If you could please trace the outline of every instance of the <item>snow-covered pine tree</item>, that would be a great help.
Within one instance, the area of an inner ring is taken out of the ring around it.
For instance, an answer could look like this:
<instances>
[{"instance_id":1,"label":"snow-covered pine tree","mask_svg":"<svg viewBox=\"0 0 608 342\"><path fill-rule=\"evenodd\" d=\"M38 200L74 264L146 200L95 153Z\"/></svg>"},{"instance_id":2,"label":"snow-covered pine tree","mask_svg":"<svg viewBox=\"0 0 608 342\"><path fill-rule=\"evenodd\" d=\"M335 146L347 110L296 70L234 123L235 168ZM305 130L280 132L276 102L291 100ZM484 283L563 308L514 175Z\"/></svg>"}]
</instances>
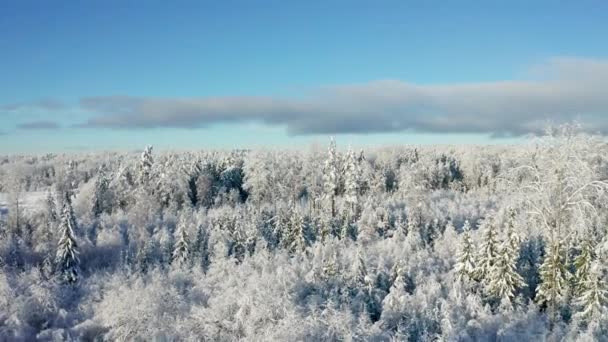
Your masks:
<instances>
[{"instance_id":1,"label":"snow-covered pine tree","mask_svg":"<svg viewBox=\"0 0 608 342\"><path fill-rule=\"evenodd\" d=\"M339 230L339 235L340 239L344 240L351 236L352 229L353 223L352 214L350 210L349 209L345 209L342 214L342 219L341 226Z\"/></svg>"},{"instance_id":2,"label":"snow-covered pine tree","mask_svg":"<svg viewBox=\"0 0 608 342\"><path fill-rule=\"evenodd\" d=\"M573 263L575 267L574 286L574 292L575 296L579 296L586 288L586 283L588 282L590 273L590 269L593 259L593 248L591 240L588 238L584 238L581 242L581 247L580 254L576 256Z\"/></svg>"},{"instance_id":3,"label":"snow-covered pine tree","mask_svg":"<svg viewBox=\"0 0 608 342\"><path fill-rule=\"evenodd\" d=\"M172 255L172 263L179 267L183 267L187 266L190 260L190 251L188 235L186 229L186 222L182 219L178 225L176 236L175 243Z\"/></svg>"},{"instance_id":4,"label":"snow-covered pine tree","mask_svg":"<svg viewBox=\"0 0 608 342\"><path fill-rule=\"evenodd\" d=\"M349 147L346 157L345 165L344 182L345 193L344 194L344 199L352 213L352 215L357 215L357 209L360 186L360 175L361 171L359 167L359 163L352 148Z\"/></svg>"},{"instance_id":5,"label":"snow-covered pine tree","mask_svg":"<svg viewBox=\"0 0 608 342\"><path fill-rule=\"evenodd\" d=\"M153 257L155 250L157 246L157 241L154 239L149 239L137 252L135 259L135 263L138 271L142 273L146 273L150 268L150 267L154 262Z\"/></svg>"},{"instance_id":6,"label":"snow-covered pine tree","mask_svg":"<svg viewBox=\"0 0 608 342\"><path fill-rule=\"evenodd\" d=\"M390 320L402 315L404 311L406 300L408 296L403 268L398 263L396 266L396 275L388 294L383 300L382 305L383 314L385 320Z\"/></svg>"},{"instance_id":7,"label":"snow-covered pine tree","mask_svg":"<svg viewBox=\"0 0 608 342\"><path fill-rule=\"evenodd\" d=\"M336 248L336 246L332 246L332 250L330 256L325 255L323 262L322 275L325 280L329 280L335 277L339 273L338 258L338 254Z\"/></svg>"},{"instance_id":8,"label":"snow-covered pine tree","mask_svg":"<svg viewBox=\"0 0 608 342\"><path fill-rule=\"evenodd\" d=\"M104 212L108 210L107 206L108 198L109 181L106 174L104 165L99 168L97 177L95 181L94 190L91 213L93 217L98 217Z\"/></svg>"},{"instance_id":9,"label":"snow-covered pine tree","mask_svg":"<svg viewBox=\"0 0 608 342\"><path fill-rule=\"evenodd\" d=\"M56 262L56 269L59 273L60 279L65 282L72 284L78 282L79 272L78 246L75 237L75 233L77 227L71 203L71 196L69 192L66 192L63 204L63 209L61 217L61 221L59 227L59 234L60 236L57 248L55 264Z\"/></svg>"},{"instance_id":10,"label":"snow-covered pine tree","mask_svg":"<svg viewBox=\"0 0 608 342\"><path fill-rule=\"evenodd\" d=\"M512 258L516 261L518 260L521 248L522 238L519 233L515 224L516 213L514 209L508 209L508 215L506 223L506 233L508 241L508 247L511 253L513 253Z\"/></svg>"},{"instance_id":11,"label":"snow-covered pine tree","mask_svg":"<svg viewBox=\"0 0 608 342\"><path fill-rule=\"evenodd\" d=\"M489 282L490 273L495 262L498 256L499 248L499 243L497 238L497 234L495 222L491 218L486 218L482 224L483 228L481 247L478 256L476 264L477 266L475 278L480 281L482 285L487 286Z\"/></svg>"},{"instance_id":12,"label":"snow-covered pine tree","mask_svg":"<svg viewBox=\"0 0 608 342\"><path fill-rule=\"evenodd\" d=\"M562 301L567 291L568 282L570 275L565 263L565 257L561 243L558 239L553 239L546 248L544 260L539 269L541 282L537 290L536 298L539 304L545 304L548 308L553 322L556 317L558 306Z\"/></svg>"},{"instance_id":13,"label":"snow-covered pine tree","mask_svg":"<svg viewBox=\"0 0 608 342\"><path fill-rule=\"evenodd\" d=\"M362 253L361 248L357 248L356 259L353 264L351 270L352 274L351 278L355 286L364 286L366 282L365 280L367 276L368 276L364 258Z\"/></svg>"},{"instance_id":14,"label":"snow-covered pine tree","mask_svg":"<svg viewBox=\"0 0 608 342\"><path fill-rule=\"evenodd\" d=\"M288 249L293 252L302 252L306 250L307 244L306 236L305 231L305 223L304 218L300 212L300 211L294 208L291 215L289 225L289 230L288 235L286 241L288 241Z\"/></svg>"},{"instance_id":15,"label":"snow-covered pine tree","mask_svg":"<svg viewBox=\"0 0 608 342\"><path fill-rule=\"evenodd\" d=\"M148 144L142 153L139 166L138 181L140 185L148 186L151 176L154 161L152 153L153 146Z\"/></svg>"},{"instance_id":16,"label":"snow-covered pine tree","mask_svg":"<svg viewBox=\"0 0 608 342\"><path fill-rule=\"evenodd\" d=\"M470 222L466 220L463 227L462 238L461 237L460 247L455 268L459 280L466 281L473 280L475 276L475 252L470 230L471 228Z\"/></svg>"},{"instance_id":17,"label":"snow-covered pine tree","mask_svg":"<svg viewBox=\"0 0 608 342\"><path fill-rule=\"evenodd\" d=\"M515 296L515 291L525 285L523 278L517 273L516 268L517 260L514 256L518 255L512 251L512 241L508 238L502 243L497 257L489 272L489 281L486 289L489 294L494 297L501 300L502 303L506 302L510 303L511 299Z\"/></svg>"},{"instance_id":18,"label":"snow-covered pine tree","mask_svg":"<svg viewBox=\"0 0 608 342\"><path fill-rule=\"evenodd\" d=\"M51 191L50 190L47 194L46 198L45 203L46 214L47 224L54 224L57 220L58 219L57 208L55 200L53 195Z\"/></svg>"},{"instance_id":19,"label":"snow-covered pine tree","mask_svg":"<svg viewBox=\"0 0 608 342\"><path fill-rule=\"evenodd\" d=\"M600 264L596 261L594 261L589 268L586 280L582 283L582 287L574 303L579 306L581 311L574 315L587 321L591 321L600 317L601 315L606 313L606 307L608 304L608 288L604 280Z\"/></svg>"},{"instance_id":20,"label":"snow-covered pine tree","mask_svg":"<svg viewBox=\"0 0 608 342\"><path fill-rule=\"evenodd\" d=\"M357 240L364 244L368 243L377 239L378 238L377 227L378 226L376 214L376 209L374 204L371 200L367 200L365 204L362 211L360 216L357 222Z\"/></svg>"},{"instance_id":21,"label":"snow-covered pine tree","mask_svg":"<svg viewBox=\"0 0 608 342\"><path fill-rule=\"evenodd\" d=\"M335 202L337 194L338 194L340 177L339 172L338 157L336 149L336 143L332 136L330 141L330 145L328 149L328 153L323 170L323 182L324 194L325 198L329 201L331 210L331 216L333 219L336 215L336 206Z\"/></svg>"},{"instance_id":22,"label":"snow-covered pine tree","mask_svg":"<svg viewBox=\"0 0 608 342\"><path fill-rule=\"evenodd\" d=\"M196 261L202 268L205 273L208 268L210 262L209 239L209 235L207 231L202 224L199 224L197 230L195 239L194 244L192 248L192 256Z\"/></svg>"}]
</instances>

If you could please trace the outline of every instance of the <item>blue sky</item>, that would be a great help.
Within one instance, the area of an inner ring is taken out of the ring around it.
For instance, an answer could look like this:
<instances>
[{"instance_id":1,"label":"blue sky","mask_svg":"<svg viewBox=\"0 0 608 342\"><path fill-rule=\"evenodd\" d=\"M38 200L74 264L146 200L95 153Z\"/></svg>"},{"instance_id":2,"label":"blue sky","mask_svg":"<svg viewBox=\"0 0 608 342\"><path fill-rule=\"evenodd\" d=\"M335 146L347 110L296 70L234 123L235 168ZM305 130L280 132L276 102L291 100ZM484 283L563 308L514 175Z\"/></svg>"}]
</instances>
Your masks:
<instances>
[{"instance_id":1,"label":"blue sky","mask_svg":"<svg viewBox=\"0 0 608 342\"><path fill-rule=\"evenodd\" d=\"M368 144L411 143L500 143L540 129L547 121L558 122L580 119L590 130L608 132L608 44L608 1L533 1L375 1L271 1L155 2L127 1L81 2L2 1L0 11L0 153L132 149L151 143L162 148L188 148L302 145L336 135L339 143Z\"/></svg>"}]
</instances>

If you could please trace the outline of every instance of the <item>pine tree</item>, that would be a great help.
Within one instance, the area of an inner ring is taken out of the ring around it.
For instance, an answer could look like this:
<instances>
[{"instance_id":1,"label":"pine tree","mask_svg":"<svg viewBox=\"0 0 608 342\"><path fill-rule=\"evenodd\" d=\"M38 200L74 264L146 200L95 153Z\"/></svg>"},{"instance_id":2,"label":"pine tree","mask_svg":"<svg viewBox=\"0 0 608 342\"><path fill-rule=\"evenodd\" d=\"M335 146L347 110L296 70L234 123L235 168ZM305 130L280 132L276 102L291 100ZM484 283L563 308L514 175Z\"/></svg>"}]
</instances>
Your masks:
<instances>
[{"instance_id":1,"label":"pine tree","mask_svg":"<svg viewBox=\"0 0 608 342\"><path fill-rule=\"evenodd\" d=\"M176 265L182 267L187 266L189 262L190 258L190 249L188 241L188 236L186 230L185 222L182 221L178 226L177 236L174 247L172 255L172 262Z\"/></svg>"},{"instance_id":2,"label":"pine tree","mask_svg":"<svg viewBox=\"0 0 608 342\"><path fill-rule=\"evenodd\" d=\"M573 263L575 267L574 288L574 292L577 296L581 294L586 288L586 283L589 281L590 269L593 258L593 248L592 243L590 239L586 238L581 241L581 250L579 255L575 258Z\"/></svg>"},{"instance_id":3,"label":"pine tree","mask_svg":"<svg viewBox=\"0 0 608 342\"><path fill-rule=\"evenodd\" d=\"M292 208L290 211L291 214L286 225L287 230L283 239L283 243L285 248L292 252L300 251L304 251L307 245L306 241L305 230L305 224L304 219L300 212L296 208Z\"/></svg>"},{"instance_id":4,"label":"pine tree","mask_svg":"<svg viewBox=\"0 0 608 342\"><path fill-rule=\"evenodd\" d=\"M540 285L537 289L537 293L536 298L539 304L547 304L553 321L556 318L557 308L563 299L567 289L567 281L571 277L566 267L564 254L559 240L554 239L547 248L544 260L539 270L541 281Z\"/></svg>"},{"instance_id":5,"label":"pine tree","mask_svg":"<svg viewBox=\"0 0 608 342\"><path fill-rule=\"evenodd\" d=\"M344 182L345 191L344 198L345 202L348 204L353 215L356 215L357 211L358 200L360 185L360 175L361 171L357 159L353 150L349 147L346 157L345 167Z\"/></svg>"},{"instance_id":6,"label":"pine tree","mask_svg":"<svg viewBox=\"0 0 608 342\"><path fill-rule=\"evenodd\" d=\"M490 279L488 279L493 266L497 259L499 246L495 223L487 219L483 224L485 226L482 237L482 242L477 262L476 279L480 281L485 285L487 285Z\"/></svg>"},{"instance_id":7,"label":"pine tree","mask_svg":"<svg viewBox=\"0 0 608 342\"><path fill-rule=\"evenodd\" d=\"M608 305L608 290L605 282L602 278L602 272L598 262L593 262L588 271L587 278L581 285L582 287L575 301L576 304L581 308L580 312L575 315L578 317L590 321L600 317L600 315L606 312L606 305Z\"/></svg>"},{"instance_id":8,"label":"pine tree","mask_svg":"<svg viewBox=\"0 0 608 342\"><path fill-rule=\"evenodd\" d=\"M474 279L475 273L475 266L474 247L471 236L470 229L470 224L468 220L464 223L460 249L458 255L457 262L455 266L455 270L458 275L458 280L470 280Z\"/></svg>"},{"instance_id":9,"label":"pine tree","mask_svg":"<svg viewBox=\"0 0 608 342\"><path fill-rule=\"evenodd\" d=\"M158 243L155 239L150 239L145 242L144 246L138 250L135 260L136 265L138 270L142 273L146 273L155 262L154 257L156 250L159 248Z\"/></svg>"},{"instance_id":10,"label":"pine tree","mask_svg":"<svg viewBox=\"0 0 608 342\"><path fill-rule=\"evenodd\" d=\"M50 224L54 224L57 221L58 217L57 212L57 208L54 197L51 191L50 190L47 194L46 201L46 217L48 221L47 224L52 225Z\"/></svg>"},{"instance_id":11,"label":"pine tree","mask_svg":"<svg viewBox=\"0 0 608 342\"><path fill-rule=\"evenodd\" d=\"M199 224L197 230L196 236L194 244L192 248L192 255L198 262L204 271L206 272L209 265L210 260L209 243L209 239L208 232L204 229L203 225Z\"/></svg>"},{"instance_id":12,"label":"pine tree","mask_svg":"<svg viewBox=\"0 0 608 342\"><path fill-rule=\"evenodd\" d=\"M391 286L389 293L383 300L383 313L401 315L405 306L405 301L408 295L406 288L406 284L403 269L400 264L396 264L396 274Z\"/></svg>"},{"instance_id":13,"label":"pine tree","mask_svg":"<svg viewBox=\"0 0 608 342\"><path fill-rule=\"evenodd\" d=\"M153 161L152 151L153 147L148 144L142 153L139 166L139 175L138 180L141 185L147 186L149 183L151 177L154 160Z\"/></svg>"},{"instance_id":14,"label":"pine tree","mask_svg":"<svg viewBox=\"0 0 608 342\"><path fill-rule=\"evenodd\" d=\"M506 225L506 230L507 238L509 242L508 247L513 255L513 259L517 260L519 257L522 239L517 230L515 226L515 217L516 213L513 209L509 209L508 214Z\"/></svg>"},{"instance_id":15,"label":"pine tree","mask_svg":"<svg viewBox=\"0 0 608 342\"><path fill-rule=\"evenodd\" d=\"M339 271L338 266L338 258L337 251L333 250L331 254L331 256L324 258L322 272L323 277L326 281L331 279L337 275ZM334 245L333 248L337 248Z\"/></svg>"},{"instance_id":16,"label":"pine tree","mask_svg":"<svg viewBox=\"0 0 608 342\"><path fill-rule=\"evenodd\" d=\"M489 273L489 282L487 288L489 294L503 301L509 302L514 297L516 289L523 287L525 283L522 277L517 273L516 268L517 259L515 258L516 254L512 250L512 242L510 239L506 239L503 243L500 249L499 254Z\"/></svg>"},{"instance_id":17,"label":"pine tree","mask_svg":"<svg viewBox=\"0 0 608 342\"><path fill-rule=\"evenodd\" d=\"M104 166L101 166L98 173L95 183L94 193L92 207L91 212L94 217L99 217L103 212L107 211L108 199L107 200L109 185L109 181L106 175Z\"/></svg>"},{"instance_id":18,"label":"pine tree","mask_svg":"<svg viewBox=\"0 0 608 342\"><path fill-rule=\"evenodd\" d=\"M56 256L56 268L60 273L60 277L64 282L72 284L78 281L79 271L78 246L76 242L74 233L77 229L77 227L73 211L69 192L67 192L65 196L59 230L60 238L58 244Z\"/></svg>"},{"instance_id":19,"label":"pine tree","mask_svg":"<svg viewBox=\"0 0 608 342\"><path fill-rule=\"evenodd\" d=\"M374 287L373 281L366 266L365 258L362 252L361 248L357 248L356 259L352 265L351 272L351 278L352 286L357 289L362 290L369 296L372 292Z\"/></svg>"},{"instance_id":20,"label":"pine tree","mask_svg":"<svg viewBox=\"0 0 608 342\"><path fill-rule=\"evenodd\" d=\"M330 202L331 214L332 219L336 216L335 199L338 193L339 185L339 176L338 157L336 149L336 145L335 140L331 137L330 145L328 149L328 156L325 162L324 168L323 181L323 185L325 197Z\"/></svg>"}]
</instances>

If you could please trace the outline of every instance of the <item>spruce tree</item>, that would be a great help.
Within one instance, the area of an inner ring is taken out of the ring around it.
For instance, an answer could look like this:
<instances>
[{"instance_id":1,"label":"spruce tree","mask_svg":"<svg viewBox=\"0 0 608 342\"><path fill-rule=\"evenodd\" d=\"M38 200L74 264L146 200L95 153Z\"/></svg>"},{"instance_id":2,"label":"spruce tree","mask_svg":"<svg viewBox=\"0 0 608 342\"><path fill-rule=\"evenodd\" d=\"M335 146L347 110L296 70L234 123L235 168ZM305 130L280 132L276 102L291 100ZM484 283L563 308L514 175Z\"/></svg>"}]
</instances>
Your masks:
<instances>
[{"instance_id":1,"label":"spruce tree","mask_svg":"<svg viewBox=\"0 0 608 342\"><path fill-rule=\"evenodd\" d=\"M477 280L481 281L483 285L487 285L489 281L489 276L493 266L497 259L499 250L499 244L497 237L496 226L492 220L486 219L483 224L484 228L482 238L482 242L479 255L478 255L476 275L475 276Z\"/></svg>"},{"instance_id":2,"label":"spruce tree","mask_svg":"<svg viewBox=\"0 0 608 342\"><path fill-rule=\"evenodd\" d=\"M580 307L581 311L576 314L576 316L585 320L590 321L596 319L606 312L606 305L608 305L608 289L602 276L603 276L600 266L598 262L593 262L589 269L586 280L581 284L582 288L580 289L579 294L576 298L575 303Z\"/></svg>"},{"instance_id":3,"label":"spruce tree","mask_svg":"<svg viewBox=\"0 0 608 342\"><path fill-rule=\"evenodd\" d=\"M506 230L507 238L509 242L508 247L513 255L513 257L516 261L519 257L522 239L515 225L515 217L516 213L514 209L509 209L508 214L506 225Z\"/></svg>"},{"instance_id":4,"label":"spruce tree","mask_svg":"<svg viewBox=\"0 0 608 342\"><path fill-rule=\"evenodd\" d=\"M209 235L205 228L200 223L198 226L194 244L192 248L192 256L200 265L205 273L209 265L210 260L209 243Z\"/></svg>"},{"instance_id":5,"label":"spruce tree","mask_svg":"<svg viewBox=\"0 0 608 342\"><path fill-rule=\"evenodd\" d=\"M57 209L57 205L56 205L54 197L51 191L50 190L47 194L46 200L45 205L46 203L46 214L47 224L52 225L54 225L58 218Z\"/></svg>"},{"instance_id":6,"label":"spruce tree","mask_svg":"<svg viewBox=\"0 0 608 342\"><path fill-rule=\"evenodd\" d=\"M56 268L62 281L72 284L78 282L79 271L78 246L75 237L75 233L77 227L71 203L69 192L66 192L63 207L63 211L61 217L61 222L59 228L59 236L60 234L56 255Z\"/></svg>"},{"instance_id":7,"label":"spruce tree","mask_svg":"<svg viewBox=\"0 0 608 342\"><path fill-rule=\"evenodd\" d=\"M188 235L187 235L185 222L181 222L178 226L177 236L174 247L172 255L172 263L180 267L187 266L189 262L190 258L190 249L188 241Z\"/></svg>"},{"instance_id":8,"label":"spruce tree","mask_svg":"<svg viewBox=\"0 0 608 342\"><path fill-rule=\"evenodd\" d=\"M593 248L591 240L586 238L581 241L581 247L580 254L575 258L573 263L575 267L574 288L574 294L578 296L586 289L586 283L589 281L590 269L593 258Z\"/></svg>"},{"instance_id":9,"label":"spruce tree","mask_svg":"<svg viewBox=\"0 0 608 342\"><path fill-rule=\"evenodd\" d=\"M109 181L105 172L105 167L101 166L98 173L95 183L94 193L92 206L91 213L93 217L99 217L103 212L107 211L108 200L107 195L108 197Z\"/></svg>"},{"instance_id":10,"label":"spruce tree","mask_svg":"<svg viewBox=\"0 0 608 342\"><path fill-rule=\"evenodd\" d=\"M561 302L566 294L568 282L570 275L565 263L565 258L560 241L555 239L547 246L544 260L539 269L540 273L541 282L537 290L536 298L539 303L547 305L553 321L556 317L558 306Z\"/></svg>"},{"instance_id":11,"label":"spruce tree","mask_svg":"<svg viewBox=\"0 0 608 342\"><path fill-rule=\"evenodd\" d=\"M330 202L331 216L333 219L336 216L335 199L338 193L339 185L339 176L338 157L336 149L336 145L335 140L331 137L330 145L328 149L328 155L324 165L323 182L323 186L326 199Z\"/></svg>"},{"instance_id":12,"label":"spruce tree","mask_svg":"<svg viewBox=\"0 0 608 342\"><path fill-rule=\"evenodd\" d=\"M345 165L344 184L345 189L344 200L348 204L351 211L354 216L357 212L358 199L360 186L360 175L361 171L357 159L353 150L349 147L346 157Z\"/></svg>"},{"instance_id":13,"label":"spruce tree","mask_svg":"<svg viewBox=\"0 0 608 342\"><path fill-rule=\"evenodd\" d=\"M371 295L374 288L374 283L371 275L367 268L364 255L363 254L361 248L357 249L356 259L352 267L352 279L355 287L363 291L369 296Z\"/></svg>"},{"instance_id":14,"label":"spruce tree","mask_svg":"<svg viewBox=\"0 0 608 342\"><path fill-rule=\"evenodd\" d=\"M153 161L152 151L153 147L148 144L142 153L139 166L139 171L138 180L141 185L147 186L149 182L151 177L154 160Z\"/></svg>"},{"instance_id":15,"label":"spruce tree","mask_svg":"<svg viewBox=\"0 0 608 342\"><path fill-rule=\"evenodd\" d=\"M516 254L512 251L511 239L506 239L501 246L498 256L489 273L489 282L487 288L488 293L492 296L501 300L509 302L514 297L516 289L523 287L525 283L522 277L517 273L516 268L517 259L515 257Z\"/></svg>"},{"instance_id":16,"label":"spruce tree","mask_svg":"<svg viewBox=\"0 0 608 342\"><path fill-rule=\"evenodd\" d=\"M455 268L459 280L470 280L474 279L475 273L475 264L474 247L471 236L470 228L470 224L468 220L464 224L460 247Z\"/></svg>"},{"instance_id":17,"label":"spruce tree","mask_svg":"<svg viewBox=\"0 0 608 342\"><path fill-rule=\"evenodd\" d=\"M282 240L284 248L292 252L300 251L304 251L306 248L305 224L304 219L302 215L296 208L292 206L289 212L290 214L288 218L286 218L285 229L284 235Z\"/></svg>"}]
</instances>

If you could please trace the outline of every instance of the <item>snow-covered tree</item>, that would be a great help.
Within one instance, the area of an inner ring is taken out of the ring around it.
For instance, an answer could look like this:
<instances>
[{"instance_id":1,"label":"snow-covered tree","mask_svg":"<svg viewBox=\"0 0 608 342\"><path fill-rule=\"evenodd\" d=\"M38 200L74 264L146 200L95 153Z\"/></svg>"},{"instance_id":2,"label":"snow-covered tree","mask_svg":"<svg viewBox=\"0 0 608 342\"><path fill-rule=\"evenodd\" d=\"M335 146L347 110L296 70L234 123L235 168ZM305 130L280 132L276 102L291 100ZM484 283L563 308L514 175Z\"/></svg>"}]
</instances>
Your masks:
<instances>
[{"instance_id":1,"label":"snow-covered tree","mask_svg":"<svg viewBox=\"0 0 608 342\"><path fill-rule=\"evenodd\" d=\"M141 155L139 166L138 180L139 184L144 186L148 185L151 179L152 174L152 170L154 163L154 161L152 153L153 147L152 145L147 145Z\"/></svg>"},{"instance_id":2,"label":"snow-covered tree","mask_svg":"<svg viewBox=\"0 0 608 342\"><path fill-rule=\"evenodd\" d=\"M301 252L306 250L307 244L305 229L306 228L304 218L300 212L300 211L295 208L292 208L291 213L288 224L288 230L286 235L283 240L286 248L293 252Z\"/></svg>"},{"instance_id":3,"label":"snow-covered tree","mask_svg":"<svg viewBox=\"0 0 608 342\"><path fill-rule=\"evenodd\" d=\"M575 267L574 286L574 291L575 295L579 295L586 289L586 285L589 280L590 273L590 269L593 261L593 248L591 239L587 238L583 238L581 242L580 247L580 254L576 256L573 263Z\"/></svg>"},{"instance_id":4,"label":"snow-covered tree","mask_svg":"<svg viewBox=\"0 0 608 342\"><path fill-rule=\"evenodd\" d=\"M513 257L516 255L512 249L512 243L510 239L506 239L501 246L496 259L489 272L489 281L487 285L487 290L490 295L503 301L510 302L515 295L515 291L525 285L523 278L517 272L516 267L517 259Z\"/></svg>"},{"instance_id":5,"label":"snow-covered tree","mask_svg":"<svg viewBox=\"0 0 608 342\"><path fill-rule=\"evenodd\" d=\"M59 240L57 248L55 263L56 263L56 269L59 273L60 279L67 283L77 283L79 276L79 268L78 247L75 236L75 232L77 229L76 221L72 207L69 193L65 195L65 196L59 229Z\"/></svg>"},{"instance_id":6,"label":"snow-covered tree","mask_svg":"<svg viewBox=\"0 0 608 342\"><path fill-rule=\"evenodd\" d=\"M325 197L329 204L330 212L333 219L336 215L336 197L338 194L340 183L340 178L339 157L337 153L335 140L331 138L326 161L325 162L323 170L323 185Z\"/></svg>"},{"instance_id":7,"label":"snow-covered tree","mask_svg":"<svg viewBox=\"0 0 608 342\"><path fill-rule=\"evenodd\" d=\"M346 155L345 165L344 180L344 198L345 202L349 205L354 216L357 212L357 206L359 202L360 180L360 176L361 172L357 158L352 148L349 148Z\"/></svg>"},{"instance_id":8,"label":"snow-covered tree","mask_svg":"<svg viewBox=\"0 0 608 342\"><path fill-rule=\"evenodd\" d=\"M608 302L608 288L604 279L600 264L594 261L589 270L585 281L581 284L581 288L579 293L575 300L575 304L579 306L581 310L575 315L578 317L588 321L594 320L606 314Z\"/></svg>"},{"instance_id":9,"label":"snow-covered tree","mask_svg":"<svg viewBox=\"0 0 608 342\"><path fill-rule=\"evenodd\" d=\"M476 265L477 267L475 277L477 279L485 286L487 286L490 280L490 273L497 259L499 250L499 242L497 238L496 224L492 218L487 218L482 222L481 226L483 230L482 233L482 239L479 253L477 257Z\"/></svg>"},{"instance_id":10,"label":"snow-covered tree","mask_svg":"<svg viewBox=\"0 0 608 342\"><path fill-rule=\"evenodd\" d=\"M195 260L196 264L200 265L205 272L208 269L210 261L209 238L209 234L207 230L202 224L199 224L197 228L196 235L192 249L192 258Z\"/></svg>"},{"instance_id":11,"label":"snow-covered tree","mask_svg":"<svg viewBox=\"0 0 608 342\"><path fill-rule=\"evenodd\" d=\"M558 306L562 304L568 289L568 281L570 278L570 274L566 266L565 254L561 242L557 239L554 241L550 241L545 250L545 256L542 264L539 269L541 281L540 285L537 289L537 293L536 298L539 304L545 304L548 308L553 321L556 319Z\"/></svg>"},{"instance_id":12,"label":"snow-covered tree","mask_svg":"<svg viewBox=\"0 0 608 342\"><path fill-rule=\"evenodd\" d=\"M460 280L473 280L475 277L476 268L475 267L475 247L472 240L470 231L471 227L468 219L464 224L462 233L461 237L460 246L455 267L455 270Z\"/></svg>"},{"instance_id":13,"label":"snow-covered tree","mask_svg":"<svg viewBox=\"0 0 608 342\"><path fill-rule=\"evenodd\" d=\"M57 207L56 204L55 199L52 192L48 190L45 200L45 212L48 223L55 223L58 219Z\"/></svg>"},{"instance_id":14,"label":"snow-covered tree","mask_svg":"<svg viewBox=\"0 0 608 342\"><path fill-rule=\"evenodd\" d=\"M183 267L188 265L190 261L190 249L189 240L187 232L186 222L182 221L178 225L175 242L172 255L172 263L180 267Z\"/></svg>"},{"instance_id":15,"label":"snow-covered tree","mask_svg":"<svg viewBox=\"0 0 608 342\"><path fill-rule=\"evenodd\" d=\"M105 167L103 166L99 168L96 180L95 179L94 190L92 200L92 204L91 213L93 217L98 217L104 212L109 210L110 202L111 198L109 198L109 181L106 174Z\"/></svg>"}]
</instances>

